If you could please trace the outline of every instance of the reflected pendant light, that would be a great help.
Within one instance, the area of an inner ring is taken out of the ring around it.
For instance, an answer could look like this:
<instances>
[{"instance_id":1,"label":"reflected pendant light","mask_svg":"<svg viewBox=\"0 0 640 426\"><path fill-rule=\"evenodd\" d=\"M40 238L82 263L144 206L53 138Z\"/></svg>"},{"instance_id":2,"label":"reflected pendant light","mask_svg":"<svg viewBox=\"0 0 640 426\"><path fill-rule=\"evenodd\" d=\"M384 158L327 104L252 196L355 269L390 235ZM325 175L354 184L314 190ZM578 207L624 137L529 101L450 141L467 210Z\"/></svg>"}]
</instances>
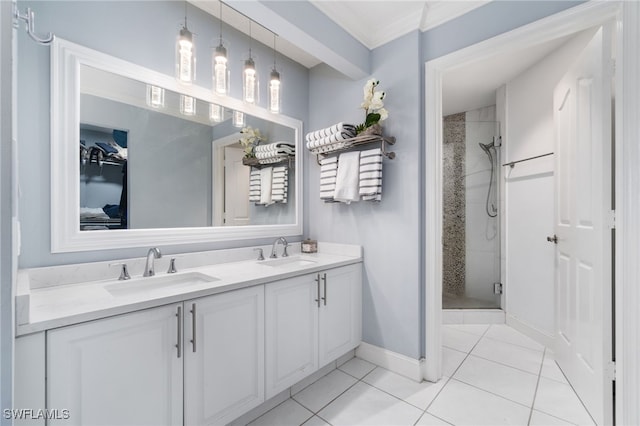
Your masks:
<instances>
[{"instance_id":1,"label":"reflected pendant light","mask_svg":"<svg viewBox=\"0 0 640 426\"><path fill-rule=\"evenodd\" d=\"M232 125L235 127L241 128L245 126L245 116L243 112L235 110L236 111L233 111L232 121Z\"/></svg>"},{"instance_id":2,"label":"reflected pendant light","mask_svg":"<svg viewBox=\"0 0 640 426\"><path fill-rule=\"evenodd\" d=\"M258 95L259 91L258 87L258 77L256 72L255 63L251 54L251 43L252 39L251 32L251 19L249 22L249 56L244 65L243 74L243 99L246 103L255 104L258 102Z\"/></svg>"},{"instance_id":3,"label":"reflected pendant light","mask_svg":"<svg viewBox=\"0 0 640 426\"><path fill-rule=\"evenodd\" d=\"M210 121L214 122L219 123L223 121L223 107L219 105L215 104L210 104L209 107L209 117Z\"/></svg>"},{"instance_id":4,"label":"reflected pendant light","mask_svg":"<svg viewBox=\"0 0 640 426\"><path fill-rule=\"evenodd\" d=\"M163 108L165 104L164 98L165 92L164 88L152 85L147 85L147 92L146 101L147 105L153 108Z\"/></svg>"},{"instance_id":5,"label":"reflected pendant light","mask_svg":"<svg viewBox=\"0 0 640 426\"><path fill-rule=\"evenodd\" d=\"M196 114L196 102L195 98L187 95L180 95L180 111L183 115L192 116Z\"/></svg>"},{"instance_id":6,"label":"reflected pendant light","mask_svg":"<svg viewBox=\"0 0 640 426\"><path fill-rule=\"evenodd\" d=\"M219 95L226 95L229 91L229 71L227 65L227 51L222 42L222 1L220 1L219 17L220 23L220 29L219 44L215 49L213 57L213 73L212 71L213 79L213 91Z\"/></svg>"},{"instance_id":7,"label":"reflected pendant light","mask_svg":"<svg viewBox=\"0 0 640 426\"><path fill-rule=\"evenodd\" d=\"M191 84L195 79L196 62L195 47L193 41L193 35L187 26L187 5L185 2L185 16L184 25L181 29L178 36L176 46L176 77L179 82L183 84Z\"/></svg>"},{"instance_id":8,"label":"reflected pendant light","mask_svg":"<svg viewBox=\"0 0 640 426\"><path fill-rule=\"evenodd\" d=\"M281 84L280 75L276 68L276 36L274 32L274 46L273 50L274 54L274 65L270 75L269 90L269 110L273 113L279 113L281 108Z\"/></svg>"}]
</instances>

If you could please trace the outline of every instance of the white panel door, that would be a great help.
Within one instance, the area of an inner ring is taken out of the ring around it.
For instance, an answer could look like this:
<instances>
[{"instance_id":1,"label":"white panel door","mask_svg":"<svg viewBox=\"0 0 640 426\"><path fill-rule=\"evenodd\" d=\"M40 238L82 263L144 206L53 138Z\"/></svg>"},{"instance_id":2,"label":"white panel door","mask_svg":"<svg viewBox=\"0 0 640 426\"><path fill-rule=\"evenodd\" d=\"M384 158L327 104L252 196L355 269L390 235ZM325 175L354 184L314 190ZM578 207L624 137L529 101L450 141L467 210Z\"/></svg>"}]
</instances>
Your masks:
<instances>
[{"instance_id":1,"label":"white panel door","mask_svg":"<svg viewBox=\"0 0 640 426\"><path fill-rule=\"evenodd\" d=\"M256 286L194 300L184 303L185 321L184 347L185 351L185 425L226 424L264 401L264 286Z\"/></svg>"},{"instance_id":2,"label":"white panel door","mask_svg":"<svg viewBox=\"0 0 640 426\"><path fill-rule=\"evenodd\" d=\"M315 280L319 274L311 274L266 284L265 289L266 388L266 398L268 399L291 386L313 372L318 368L318 309L320 305L319 283Z\"/></svg>"},{"instance_id":3,"label":"white panel door","mask_svg":"<svg viewBox=\"0 0 640 426\"><path fill-rule=\"evenodd\" d=\"M225 210L225 225L230 226L250 224L249 182L250 172L250 167L243 165L242 160L244 153L242 149L230 147L225 147Z\"/></svg>"},{"instance_id":4,"label":"white panel door","mask_svg":"<svg viewBox=\"0 0 640 426\"><path fill-rule=\"evenodd\" d=\"M609 424L612 420L612 383L606 367L611 358L612 323L611 318L611 169L611 30L606 27L600 29L557 86L554 95L554 106L556 129L556 229L557 240L556 259L557 361L597 424Z\"/></svg>"},{"instance_id":5,"label":"white panel door","mask_svg":"<svg viewBox=\"0 0 640 426\"><path fill-rule=\"evenodd\" d=\"M319 338L319 349L320 367L325 365L343 355L360 344L361 340L362 320L361 306L362 300L362 264L356 264L330 270L321 274L321 287L322 301L320 309Z\"/></svg>"},{"instance_id":6,"label":"white panel door","mask_svg":"<svg viewBox=\"0 0 640 426\"><path fill-rule=\"evenodd\" d=\"M65 420L50 420L47 424L100 425L175 425L183 423L183 368L183 359L178 357L178 310L181 305L172 305L56 329L47 332L47 407L69 410L69 418Z\"/></svg>"}]
</instances>

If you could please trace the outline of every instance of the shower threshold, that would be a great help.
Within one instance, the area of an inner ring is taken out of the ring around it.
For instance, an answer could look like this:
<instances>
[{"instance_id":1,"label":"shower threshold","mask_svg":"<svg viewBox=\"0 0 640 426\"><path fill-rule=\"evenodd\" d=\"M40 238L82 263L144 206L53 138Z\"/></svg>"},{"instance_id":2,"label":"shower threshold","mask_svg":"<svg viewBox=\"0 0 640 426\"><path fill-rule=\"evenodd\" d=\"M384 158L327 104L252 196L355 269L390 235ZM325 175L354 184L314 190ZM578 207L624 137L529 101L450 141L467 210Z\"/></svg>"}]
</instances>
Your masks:
<instances>
[{"instance_id":1,"label":"shower threshold","mask_svg":"<svg viewBox=\"0 0 640 426\"><path fill-rule=\"evenodd\" d=\"M442 305L443 309L500 309L499 300L484 300L470 297L466 296L457 296L443 295Z\"/></svg>"}]
</instances>

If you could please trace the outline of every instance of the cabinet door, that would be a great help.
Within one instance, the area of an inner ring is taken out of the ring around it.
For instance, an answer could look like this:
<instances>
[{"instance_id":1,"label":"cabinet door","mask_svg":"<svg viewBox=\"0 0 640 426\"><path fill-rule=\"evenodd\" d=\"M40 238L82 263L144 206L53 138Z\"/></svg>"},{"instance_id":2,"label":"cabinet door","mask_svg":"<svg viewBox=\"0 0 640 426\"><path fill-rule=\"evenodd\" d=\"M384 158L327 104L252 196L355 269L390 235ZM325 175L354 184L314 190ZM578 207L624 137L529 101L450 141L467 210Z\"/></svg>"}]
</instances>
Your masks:
<instances>
[{"instance_id":1,"label":"cabinet door","mask_svg":"<svg viewBox=\"0 0 640 426\"><path fill-rule=\"evenodd\" d=\"M107 425L175 425L183 423L182 399L183 361L178 356L178 328L180 319L177 315L181 305L172 305L47 331L47 405L48 409L69 410L69 419L49 420L46 424Z\"/></svg>"},{"instance_id":2,"label":"cabinet door","mask_svg":"<svg viewBox=\"0 0 640 426\"><path fill-rule=\"evenodd\" d=\"M289 387L313 372L318 368L318 310L319 286L315 280L317 273L285 280L265 285L266 359L266 397L270 398Z\"/></svg>"},{"instance_id":3,"label":"cabinet door","mask_svg":"<svg viewBox=\"0 0 640 426\"><path fill-rule=\"evenodd\" d=\"M320 367L338 358L359 345L361 341L362 319L362 264L357 264L329 270L320 274L321 278L322 302L320 309L319 341L320 353Z\"/></svg>"},{"instance_id":4,"label":"cabinet door","mask_svg":"<svg viewBox=\"0 0 640 426\"><path fill-rule=\"evenodd\" d=\"M264 401L264 286L257 286L185 302L185 425L226 424Z\"/></svg>"}]
</instances>

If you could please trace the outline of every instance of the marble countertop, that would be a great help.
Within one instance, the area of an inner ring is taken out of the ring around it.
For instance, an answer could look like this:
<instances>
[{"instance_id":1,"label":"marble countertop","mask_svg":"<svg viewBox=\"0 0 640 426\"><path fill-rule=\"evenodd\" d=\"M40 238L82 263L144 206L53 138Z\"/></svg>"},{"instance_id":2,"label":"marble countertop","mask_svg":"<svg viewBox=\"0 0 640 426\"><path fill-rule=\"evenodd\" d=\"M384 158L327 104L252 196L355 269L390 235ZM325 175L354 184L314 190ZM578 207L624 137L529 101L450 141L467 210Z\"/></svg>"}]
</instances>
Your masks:
<instances>
[{"instance_id":1,"label":"marble countertop","mask_svg":"<svg viewBox=\"0 0 640 426\"><path fill-rule=\"evenodd\" d=\"M77 282L77 276L83 275L82 270L91 268L91 264L78 265L73 275L74 268L64 267L51 267L50 276L58 276L58 282L43 284L36 277L43 274L43 267L36 270L24 270L19 273L19 290L16 302L17 308L17 336L134 311L197 298L223 292L313 273L362 261L362 247L319 243L319 253L309 254L299 252L299 245L292 250L289 258L278 258L278 261L292 262L268 267L273 260L257 261L252 248L234 250L252 256L252 260L236 260L195 266L193 260L189 261L189 255L185 255L182 263L193 267L180 269L176 274L168 274L162 269L156 269L155 277L140 277L132 273L132 280L120 281L110 273L111 277ZM185 282L166 286L162 285L163 281L183 278ZM64 275L58 272L62 268L68 269ZM130 290L137 286L141 287L140 291ZM100 269L102 262L93 269Z\"/></svg>"}]
</instances>

